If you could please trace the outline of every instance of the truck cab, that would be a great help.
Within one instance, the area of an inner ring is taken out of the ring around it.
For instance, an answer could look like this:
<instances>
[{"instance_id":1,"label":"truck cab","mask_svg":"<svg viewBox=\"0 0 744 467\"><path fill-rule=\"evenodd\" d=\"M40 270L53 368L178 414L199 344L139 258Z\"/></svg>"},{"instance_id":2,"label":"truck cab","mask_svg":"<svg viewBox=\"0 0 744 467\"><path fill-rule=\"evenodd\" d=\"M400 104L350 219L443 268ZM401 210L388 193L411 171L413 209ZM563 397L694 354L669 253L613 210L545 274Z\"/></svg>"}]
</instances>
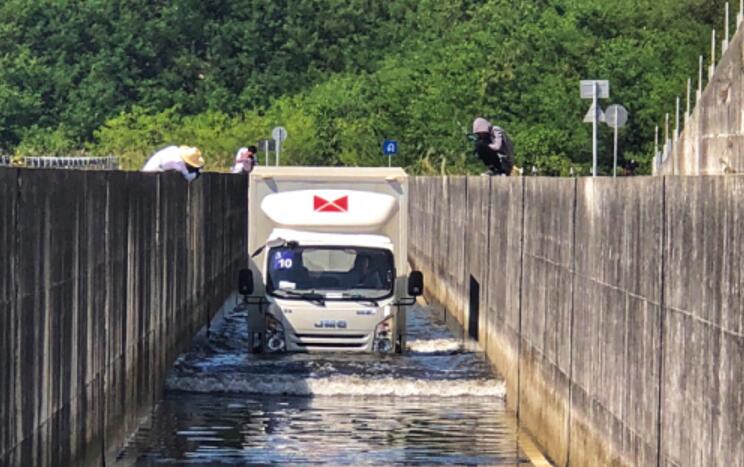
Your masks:
<instances>
[{"instance_id":1,"label":"truck cab","mask_svg":"<svg viewBox=\"0 0 744 467\"><path fill-rule=\"evenodd\" d=\"M406 308L412 304L423 287L421 273L409 273L406 253L407 239L407 177L401 169L279 167L275 168L258 168L252 173L249 194L249 233L250 269L241 273L241 291L253 308L249 314L250 350L257 352L309 352L336 351L398 353L405 348Z\"/></svg>"}]
</instances>

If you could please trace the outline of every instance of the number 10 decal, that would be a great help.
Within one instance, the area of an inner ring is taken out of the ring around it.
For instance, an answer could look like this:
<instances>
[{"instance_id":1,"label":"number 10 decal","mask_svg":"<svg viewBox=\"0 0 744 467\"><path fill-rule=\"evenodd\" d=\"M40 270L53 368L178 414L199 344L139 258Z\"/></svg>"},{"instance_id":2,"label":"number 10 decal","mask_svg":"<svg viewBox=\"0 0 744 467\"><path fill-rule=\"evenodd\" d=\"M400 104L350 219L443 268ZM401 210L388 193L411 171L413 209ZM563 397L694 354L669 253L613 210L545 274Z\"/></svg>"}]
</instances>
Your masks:
<instances>
[{"instance_id":1,"label":"number 10 decal","mask_svg":"<svg viewBox=\"0 0 744 467\"><path fill-rule=\"evenodd\" d=\"M291 269L293 265L293 259L294 255L292 251L288 250L276 252L274 256L273 265L274 269L280 269L278 270L287 269Z\"/></svg>"}]
</instances>

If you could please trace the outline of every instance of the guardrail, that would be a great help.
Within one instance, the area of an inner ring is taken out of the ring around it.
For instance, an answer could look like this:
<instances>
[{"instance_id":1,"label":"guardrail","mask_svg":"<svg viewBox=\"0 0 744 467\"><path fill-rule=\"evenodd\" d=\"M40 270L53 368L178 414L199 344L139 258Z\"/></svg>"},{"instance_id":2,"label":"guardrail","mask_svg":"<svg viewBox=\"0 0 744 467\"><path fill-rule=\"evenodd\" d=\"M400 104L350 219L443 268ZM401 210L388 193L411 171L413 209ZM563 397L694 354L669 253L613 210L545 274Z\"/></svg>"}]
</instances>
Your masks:
<instances>
[{"instance_id":1,"label":"guardrail","mask_svg":"<svg viewBox=\"0 0 744 467\"><path fill-rule=\"evenodd\" d=\"M0 166L8 166L17 165L21 167L32 168L52 168L65 169L98 170L118 170L119 167L117 158L113 156L101 157L53 157L49 156L37 157L21 157L18 164L13 164L11 156L0 156Z\"/></svg>"}]
</instances>

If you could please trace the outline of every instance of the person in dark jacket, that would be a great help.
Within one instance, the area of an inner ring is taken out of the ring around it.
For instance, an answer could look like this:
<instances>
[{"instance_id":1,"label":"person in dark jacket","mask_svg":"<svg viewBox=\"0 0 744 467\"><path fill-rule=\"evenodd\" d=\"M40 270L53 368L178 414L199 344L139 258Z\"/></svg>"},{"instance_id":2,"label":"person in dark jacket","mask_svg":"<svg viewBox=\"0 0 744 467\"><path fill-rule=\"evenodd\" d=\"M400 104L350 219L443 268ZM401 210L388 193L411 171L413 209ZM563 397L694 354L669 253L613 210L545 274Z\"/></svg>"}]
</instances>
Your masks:
<instances>
[{"instance_id":1,"label":"person in dark jacket","mask_svg":"<svg viewBox=\"0 0 744 467\"><path fill-rule=\"evenodd\" d=\"M510 175L514 166L513 157L513 146L506 133L503 129L492 125L486 120L482 118L476 118L473 123L473 133L475 137L475 155L483 162L487 169L484 175Z\"/></svg>"},{"instance_id":2,"label":"person in dark jacket","mask_svg":"<svg viewBox=\"0 0 744 467\"><path fill-rule=\"evenodd\" d=\"M632 159L628 161L627 160L624 166L626 176L634 176L638 167L638 163L633 159Z\"/></svg>"}]
</instances>

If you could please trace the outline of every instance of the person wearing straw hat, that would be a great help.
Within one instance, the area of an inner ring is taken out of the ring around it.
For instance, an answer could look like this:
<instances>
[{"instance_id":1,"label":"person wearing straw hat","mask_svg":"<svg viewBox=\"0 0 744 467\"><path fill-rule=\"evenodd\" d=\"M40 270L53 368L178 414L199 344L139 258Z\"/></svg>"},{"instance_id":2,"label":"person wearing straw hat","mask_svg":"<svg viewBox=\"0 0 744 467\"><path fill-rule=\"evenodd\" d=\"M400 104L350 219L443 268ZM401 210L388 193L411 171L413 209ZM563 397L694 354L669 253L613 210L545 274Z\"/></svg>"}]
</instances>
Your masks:
<instances>
[{"instance_id":1,"label":"person wearing straw hat","mask_svg":"<svg viewBox=\"0 0 744 467\"><path fill-rule=\"evenodd\" d=\"M155 172L176 171L182 174L188 182L195 180L199 175L205 163L200 150L196 147L184 146L169 146L155 153L147 162L141 170L143 172Z\"/></svg>"}]
</instances>

